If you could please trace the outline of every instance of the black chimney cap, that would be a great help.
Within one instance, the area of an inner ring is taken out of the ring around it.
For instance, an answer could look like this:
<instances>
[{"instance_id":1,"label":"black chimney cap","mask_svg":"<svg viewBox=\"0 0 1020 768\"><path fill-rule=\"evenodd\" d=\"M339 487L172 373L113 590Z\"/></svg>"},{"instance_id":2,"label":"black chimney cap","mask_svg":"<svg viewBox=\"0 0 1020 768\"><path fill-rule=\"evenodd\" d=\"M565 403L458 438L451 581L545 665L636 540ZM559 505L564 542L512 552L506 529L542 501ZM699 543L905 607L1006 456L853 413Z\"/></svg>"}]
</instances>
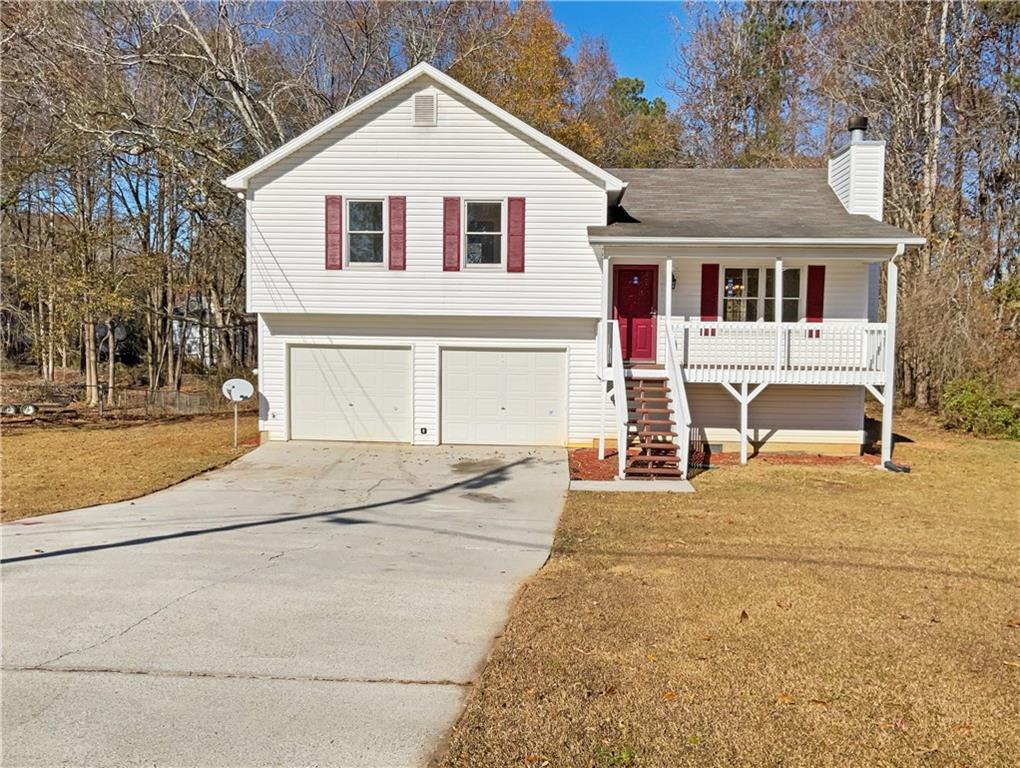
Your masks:
<instances>
[{"instance_id":1,"label":"black chimney cap","mask_svg":"<svg viewBox=\"0 0 1020 768\"><path fill-rule=\"evenodd\" d=\"M860 115L849 118L847 126L847 130L851 132L857 130L866 131L868 127L868 117L866 116Z\"/></svg>"}]
</instances>

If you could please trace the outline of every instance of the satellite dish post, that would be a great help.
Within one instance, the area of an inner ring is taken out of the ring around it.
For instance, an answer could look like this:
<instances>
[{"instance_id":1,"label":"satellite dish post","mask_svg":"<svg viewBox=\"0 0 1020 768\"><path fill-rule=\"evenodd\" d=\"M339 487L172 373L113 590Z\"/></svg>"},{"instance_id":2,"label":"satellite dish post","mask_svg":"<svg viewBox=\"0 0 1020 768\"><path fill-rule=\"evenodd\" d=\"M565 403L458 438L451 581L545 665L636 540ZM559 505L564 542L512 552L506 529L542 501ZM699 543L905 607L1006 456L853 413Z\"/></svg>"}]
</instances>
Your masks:
<instances>
[{"instance_id":1,"label":"satellite dish post","mask_svg":"<svg viewBox=\"0 0 1020 768\"><path fill-rule=\"evenodd\" d=\"M248 399L254 394L254 388L251 383L243 379L235 379L228 379L222 386L222 391L225 397L233 403L233 446L236 451L238 445L238 403Z\"/></svg>"}]
</instances>

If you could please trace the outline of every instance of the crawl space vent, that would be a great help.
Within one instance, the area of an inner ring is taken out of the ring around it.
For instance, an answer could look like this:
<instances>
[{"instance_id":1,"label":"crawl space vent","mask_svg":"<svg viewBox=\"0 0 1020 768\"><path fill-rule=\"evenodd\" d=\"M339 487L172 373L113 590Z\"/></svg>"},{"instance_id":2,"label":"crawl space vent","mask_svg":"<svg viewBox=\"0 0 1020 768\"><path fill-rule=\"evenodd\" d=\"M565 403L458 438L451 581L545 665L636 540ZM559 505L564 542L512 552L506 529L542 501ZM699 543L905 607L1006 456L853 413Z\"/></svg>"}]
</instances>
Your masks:
<instances>
[{"instance_id":1,"label":"crawl space vent","mask_svg":"<svg viewBox=\"0 0 1020 768\"><path fill-rule=\"evenodd\" d=\"M414 125L417 127L424 127L435 126L437 121L437 100L435 94L426 93L424 94L416 94L414 98Z\"/></svg>"}]
</instances>

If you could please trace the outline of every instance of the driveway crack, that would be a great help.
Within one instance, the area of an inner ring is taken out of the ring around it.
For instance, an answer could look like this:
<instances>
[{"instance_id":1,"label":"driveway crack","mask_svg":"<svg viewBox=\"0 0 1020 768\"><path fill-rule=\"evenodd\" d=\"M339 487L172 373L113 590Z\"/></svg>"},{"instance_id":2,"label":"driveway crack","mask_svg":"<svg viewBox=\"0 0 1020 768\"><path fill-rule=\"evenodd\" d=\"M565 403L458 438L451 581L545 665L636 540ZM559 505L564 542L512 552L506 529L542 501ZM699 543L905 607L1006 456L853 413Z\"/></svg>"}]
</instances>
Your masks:
<instances>
[{"instance_id":1,"label":"driveway crack","mask_svg":"<svg viewBox=\"0 0 1020 768\"><path fill-rule=\"evenodd\" d=\"M42 667L3 665L0 670L16 672L38 672L72 674L113 674L176 678L198 678L278 681L289 682L313 682L363 684L387 684L417 686L440 686L469 687L474 684L471 680L401 678L397 677L302 675L284 675L268 673L221 672L194 670L168 670L112 667L59 666Z\"/></svg>"},{"instance_id":2,"label":"driveway crack","mask_svg":"<svg viewBox=\"0 0 1020 768\"><path fill-rule=\"evenodd\" d=\"M175 597L121 630L91 644L67 651L53 658L39 663L33 668L41 670L67 657L94 649L123 636L137 627L153 618L172 606L201 591L268 567L272 560L294 550L286 550L269 558L269 562L261 563L257 566L221 579L211 581ZM298 549L309 549L317 545Z\"/></svg>"}]
</instances>

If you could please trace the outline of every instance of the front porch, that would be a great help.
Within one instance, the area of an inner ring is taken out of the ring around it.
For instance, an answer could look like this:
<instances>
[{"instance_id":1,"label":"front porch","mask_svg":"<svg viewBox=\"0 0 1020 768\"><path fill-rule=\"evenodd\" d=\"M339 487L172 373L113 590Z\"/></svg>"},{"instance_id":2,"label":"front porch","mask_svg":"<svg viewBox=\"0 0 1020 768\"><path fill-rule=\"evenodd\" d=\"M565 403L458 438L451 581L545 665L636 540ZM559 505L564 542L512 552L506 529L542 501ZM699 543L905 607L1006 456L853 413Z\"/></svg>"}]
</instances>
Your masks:
<instances>
[{"instance_id":1,"label":"front porch","mask_svg":"<svg viewBox=\"0 0 1020 768\"><path fill-rule=\"evenodd\" d=\"M692 263L705 264L706 254L678 257L671 254L611 257L602 252L602 319L597 326L597 372L605 384L605 403L614 405L617 444L626 446L635 432L628 398L613 395L628 392L628 381L637 378L661 379L667 388L678 466L686 470L690 448L692 419L686 389L688 384L718 384L734 400L739 412L740 463L747 462L750 443L748 416L750 405L770 385L852 386L865 388L883 407L882 466L891 459L897 266L894 258L904 250L900 247L881 253L840 252L836 258L816 252L769 258L711 254L715 272L702 268L700 283L695 285ZM641 269L655 269L650 308L618 295L633 280L636 286ZM885 262L887 298L884 316L893 322L877 322L878 265ZM622 316L626 310L653 320L654 339L636 338L633 318ZM843 292L830 303L839 311L825 311L825 267L823 263L840 279L833 284ZM736 272L745 276L757 270L755 291L749 291L730 276ZM736 308L758 318L752 321L734 319ZM626 265L628 281L619 281L619 265ZM626 456L620 456L620 477L626 476ZM637 362L629 353L633 347L643 350ZM600 454L604 452L605 428L600 438Z\"/></svg>"}]
</instances>

